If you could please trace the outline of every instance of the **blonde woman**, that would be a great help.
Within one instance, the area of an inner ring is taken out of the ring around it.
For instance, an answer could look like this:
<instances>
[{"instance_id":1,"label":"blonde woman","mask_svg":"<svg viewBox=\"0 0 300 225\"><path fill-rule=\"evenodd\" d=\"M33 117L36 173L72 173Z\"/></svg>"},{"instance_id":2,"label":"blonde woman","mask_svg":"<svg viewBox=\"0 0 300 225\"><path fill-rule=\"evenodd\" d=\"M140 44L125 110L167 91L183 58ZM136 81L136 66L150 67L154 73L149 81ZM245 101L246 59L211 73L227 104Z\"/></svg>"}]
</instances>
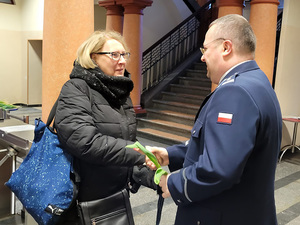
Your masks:
<instances>
[{"instance_id":1,"label":"blonde woman","mask_svg":"<svg viewBox=\"0 0 300 225\"><path fill-rule=\"evenodd\" d=\"M58 103L55 121L55 125L59 139L64 148L74 157L74 167L79 173L81 180L79 184L78 202L87 202L102 199L119 193L127 189L133 165L142 165L145 161L145 157L132 149L125 148L125 146L136 141L136 116L129 95L133 88L133 83L125 69L126 64L131 56L128 50L122 36L117 32L96 31L79 47L73 69L70 75L70 80L67 81L62 88ZM65 216L70 224L80 224L75 206ZM119 224L133 224L131 211L131 207L128 212L130 219ZM128 201L128 196L124 196L124 200L127 205ZM99 213L101 211L104 207L99 207ZM62 224L68 224L65 220ZM104 208L109 208L107 204Z\"/></svg>"}]
</instances>

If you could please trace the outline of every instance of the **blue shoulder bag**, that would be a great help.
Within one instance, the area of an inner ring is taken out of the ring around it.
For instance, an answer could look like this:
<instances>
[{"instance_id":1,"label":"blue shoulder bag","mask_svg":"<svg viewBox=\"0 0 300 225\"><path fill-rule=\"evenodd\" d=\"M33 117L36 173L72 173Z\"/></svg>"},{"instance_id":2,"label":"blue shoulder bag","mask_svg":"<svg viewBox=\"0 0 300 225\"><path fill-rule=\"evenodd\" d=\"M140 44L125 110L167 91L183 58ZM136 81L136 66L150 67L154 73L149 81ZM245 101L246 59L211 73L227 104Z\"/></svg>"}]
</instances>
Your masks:
<instances>
[{"instance_id":1,"label":"blue shoulder bag","mask_svg":"<svg viewBox=\"0 0 300 225\"><path fill-rule=\"evenodd\" d=\"M55 115L57 104L57 100L51 111L46 125L39 119L35 120L34 140L28 154L17 170L12 175L6 184L21 202L27 211L35 220L40 225L53 225L57 223L62 215L72 204L76 202L77 192L77 188L76 184L72 182L71 175L73 173L72 162L72 156L65 152L59 142L57 135L54 130L50 125Z\"/></svg>"}]
</instances>

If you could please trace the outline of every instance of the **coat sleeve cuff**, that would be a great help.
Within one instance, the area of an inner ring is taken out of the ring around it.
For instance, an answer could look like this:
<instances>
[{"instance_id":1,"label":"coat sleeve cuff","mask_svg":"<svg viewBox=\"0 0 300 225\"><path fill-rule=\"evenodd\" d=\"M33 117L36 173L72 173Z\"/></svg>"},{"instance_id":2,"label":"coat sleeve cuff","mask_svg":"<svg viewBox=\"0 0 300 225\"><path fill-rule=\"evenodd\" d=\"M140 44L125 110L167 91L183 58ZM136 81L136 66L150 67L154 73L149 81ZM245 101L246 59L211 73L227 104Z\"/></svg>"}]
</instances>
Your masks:
<instances>
[{"instance_id":1,"label":"coat sleeve cuff","mask_svg":"<svg viewBox=\"0 0 300 225\"><path fill-rule=\"evenodd\" d=\"M189 198L187 190L187 180L185 177L185 169L183 169L171 174L168 179L168 188L171 195L176 205L183 205L191 203L193 201Z\"/></svg>"}]
</instances>

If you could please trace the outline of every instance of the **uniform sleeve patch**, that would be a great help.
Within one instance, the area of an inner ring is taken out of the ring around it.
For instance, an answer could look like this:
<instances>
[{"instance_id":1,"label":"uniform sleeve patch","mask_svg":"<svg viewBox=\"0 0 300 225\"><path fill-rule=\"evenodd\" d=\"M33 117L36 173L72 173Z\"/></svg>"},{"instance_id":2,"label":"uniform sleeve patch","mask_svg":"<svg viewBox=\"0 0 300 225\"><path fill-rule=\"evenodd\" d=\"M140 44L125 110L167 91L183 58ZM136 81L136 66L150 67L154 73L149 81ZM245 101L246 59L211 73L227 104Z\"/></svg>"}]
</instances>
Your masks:
<instances>
[{"instance_id":1,"label":"uniform sleeve patch","mask_svg":"<svg viewBox=\"0 0 300 225\"><path fill-rule=\"evenodd\" d=\"M232 122L233 114L227 113L219 113L218 116L217 122L219 123L228 124L232 124Z\"/></svg>"}]
</instances>

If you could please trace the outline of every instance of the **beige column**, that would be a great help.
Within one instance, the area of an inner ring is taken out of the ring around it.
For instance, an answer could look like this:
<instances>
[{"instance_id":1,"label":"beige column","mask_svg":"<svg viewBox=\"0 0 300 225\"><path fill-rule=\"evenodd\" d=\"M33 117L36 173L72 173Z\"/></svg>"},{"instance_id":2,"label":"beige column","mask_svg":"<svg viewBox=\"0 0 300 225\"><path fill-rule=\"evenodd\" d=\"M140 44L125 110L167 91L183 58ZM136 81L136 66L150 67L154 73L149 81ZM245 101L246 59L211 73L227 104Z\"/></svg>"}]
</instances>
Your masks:
<instances>
[{"instance_id":1,"label":"beige column","mask_svg":"<svg viewBox=\"0 0 300 225\"><path fill-rule=\"evenodd\" d=\"M244 4L243 6L244 1L242 0L217 0L216 2L216 6L219 8L218 13L218 18L219 18L226 15L231 14L237 14L241 15L243 14L243 10ZM216 84L212 84L212 86L211 91L216 90L214 89L218 86Z\"/></svg>"},{"instance_id":2,"label":"beige column","mask_svg":"<svg viewBox=\"0 0 300 225\"><path fill-rule=\"evenodd\" d=\"M94 0L76 0L68 1L48 0L44 0L44 16L43 39L42 75L42 118L44 122L47 119L52 106L59 94L62 86L69 78L69 75L73 67L73 63L76 58L76 51L79 46L94 30Z\"/></svg>"},{"instance_id":3,"label":"beige column","mask_svg":"<svg viewBox=\"0 0 300 225\"><path fill-rule=\"evenodd\" d=\"M106 15L106 30L113 30L118 32L122 34L123 30L123 8L121 5L117 5L115 0L106 0L102 1L99 1L98 4L100 6L106 8L107 12Z\"/></svg>"},{"instance_id":4,"label":"beige column","mask_svg":"<svg viewBox=\"0 0 300 225\"><path fill-rule=\"evenodd\" d=\"M217 7L219 8L218 14L218 18L229 14L237 14L241 15L243 14L243 10L244 4L243 6L244 1L242 0L216 0Z\"/></svg>"},{"instance_id":5,"label":"beige column","mask_svg":"<svg viewBox=\"0 0 300 225\"><path fill-rule=\"evenodd\" d=\"M130 60L126 67L129 72L134 83L134 88L131 93L131 97L133 102L134 108L136 113L141 113L146 112L140 107L140 102L142 79L141 73L142 63L142 36L143 28L142 30L143 24L143 9L148 6L151 6L153 0L117 0L117 3L121 3L124 8L124 18L123 35L128 46L130 50L131 56Z\"/></svg>"},{"instance_id":6,"label":"beige column","mask_svg":"<svg viewBox=\"0 0 300 225\"><path fill-rule=\"evenodd\" d=\"M255 56L257 62L260 67L266 74L271 84L273 83L273 71L274 67L275 47L276 38L277 18L277 13L279 2L278 0L252 0L250 4L251 5L250 12L250 16L249 21L253 29L257 39L256 58Z\"/></svg>"}]
</instances>

